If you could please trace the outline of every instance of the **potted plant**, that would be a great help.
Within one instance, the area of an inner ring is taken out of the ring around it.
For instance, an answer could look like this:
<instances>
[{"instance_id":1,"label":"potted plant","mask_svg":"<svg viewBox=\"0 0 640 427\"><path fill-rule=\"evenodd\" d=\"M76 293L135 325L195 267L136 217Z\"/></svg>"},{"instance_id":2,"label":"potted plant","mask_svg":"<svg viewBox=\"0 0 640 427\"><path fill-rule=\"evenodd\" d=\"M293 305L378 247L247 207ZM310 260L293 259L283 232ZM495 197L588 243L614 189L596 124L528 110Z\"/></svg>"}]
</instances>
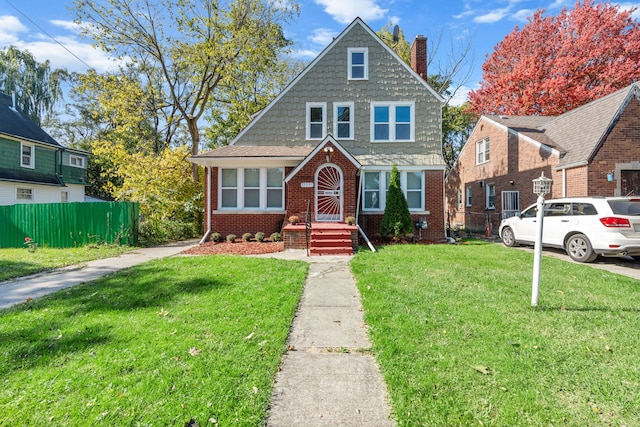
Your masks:
<instances>
[{"instance_id":1,"label":"potted plant","mask_svg":"<svg viewBox=\"0 0 640 427\"><path fill-rule=\"evenodd\" d=\"M289 221L292 225L296 225L300 220L299 216L295 215L293 215L289 217Z\"/></svg>"},{"instance_id":2,"label":"potted plant","mask_svg":"<svg viewBox=\"0 0 640 427\"><path fill-rule=\"evenodd\" d=\"M348 225L354 225L356 222L356 218L352 216L349 216L345 218L345 223Z\"/></svg>"}]
</instances>

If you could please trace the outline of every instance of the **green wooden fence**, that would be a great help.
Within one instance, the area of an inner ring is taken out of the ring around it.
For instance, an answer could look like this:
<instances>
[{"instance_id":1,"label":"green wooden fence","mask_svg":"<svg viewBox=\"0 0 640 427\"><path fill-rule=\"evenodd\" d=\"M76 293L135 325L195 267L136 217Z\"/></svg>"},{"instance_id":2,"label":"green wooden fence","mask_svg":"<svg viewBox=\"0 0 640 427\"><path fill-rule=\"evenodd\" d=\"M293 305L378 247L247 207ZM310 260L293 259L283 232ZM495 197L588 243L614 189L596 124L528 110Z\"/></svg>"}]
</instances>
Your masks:
<instances>
[{"instance_id":1,"label":"green wooden fence","mask_svg":"<svg viewBox=\"0 0 640 427\"><path fill-rule=\"evenodd\" d=\"M139 211L139 204L130 202L98 202L92 203L21 204L8 206L0 206L0 248L24 247L25 238L29 237L40 246L60 248L82 246L93 243L103 243L136 245L138 239Z\"/></svg>"}]
</instances>

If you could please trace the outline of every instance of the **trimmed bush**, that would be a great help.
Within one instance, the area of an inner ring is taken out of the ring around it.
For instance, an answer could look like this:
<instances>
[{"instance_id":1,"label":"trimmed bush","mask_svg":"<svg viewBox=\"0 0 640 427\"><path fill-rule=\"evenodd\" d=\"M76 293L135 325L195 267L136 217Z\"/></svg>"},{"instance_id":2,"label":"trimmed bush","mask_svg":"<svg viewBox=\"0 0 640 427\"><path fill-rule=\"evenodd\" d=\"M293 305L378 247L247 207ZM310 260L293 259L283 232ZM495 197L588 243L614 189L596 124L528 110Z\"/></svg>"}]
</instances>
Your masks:
<instances>
[{"instance_id":1,"label":"trimmed bush","mask_svg":"<svg viewBox=\"0 0 640 427\"><path fill-rule=\"evenodd\" d=\"M256 234L255 232L255 239L259 242L263 242L265 237L265 233L261 232L257 232Z\"/></svg>"},{"instance_id":2,"label":"trimmed bush","mask_svg":"<svg viewBox=\"0 0 640 427\"><path fill-rule=\"evenodd\" d=\"M222 235L219 233L215 232L211 234L211 239L212 241L217 243L222 241Z\"/></svg>"},{"instance_id":3,"label":"trimmed bush","mask_svg":"<svg viewBox=\"0 0 640 427\"><path fill-rule=\"evenodd\" d=\"M227 242L234 243L235 243L236 237L236 235L234 234L230 234L226 236L226 238Z\"/></svg>"},{"instance_id":4,"label":"trimmed bush","mask_svg":"<svg viewBox=\"0 0 640 427\"><path fill-rule=\"evenodd\" d=\"M381 236L392 236L394 240L398 240L403 235L414 231L414 225L410 213L407 202L400 185L400 177L395 163L392 169L384 216L381 225Z\"/></svg>"},{"instance_id":5,"label":"trimmed bush","mask_svg":"<svg viewBox=\"0 0 640 427\"><path fill-rule=\"evenodd\" d=\"M243 240L248 242L249 241L250 241L252 237L253 237L251 233L244 233L242 236L242 238Z\"/></svg>"},{"instance_id":6,"label":"trimmed bush","mask_svg":"<svg viewBox=\"0 0 640 427\"><path fill-rule=\"evenodd\" d=\"M281 240L281 234L279 232L275 232L271 234L270 239L273 242L277 242Z\"/></svg>"}]
</instances>

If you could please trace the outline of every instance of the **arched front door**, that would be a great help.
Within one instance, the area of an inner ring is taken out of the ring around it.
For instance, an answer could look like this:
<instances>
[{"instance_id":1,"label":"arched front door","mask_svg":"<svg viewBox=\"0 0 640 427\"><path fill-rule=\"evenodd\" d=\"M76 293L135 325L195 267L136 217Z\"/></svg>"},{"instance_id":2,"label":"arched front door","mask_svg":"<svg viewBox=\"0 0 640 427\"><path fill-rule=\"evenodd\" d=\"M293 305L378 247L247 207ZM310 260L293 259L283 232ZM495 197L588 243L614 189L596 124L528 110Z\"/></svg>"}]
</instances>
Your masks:
<instances>
[{"instance_id":1,"label":"arched front door","mask_svg":"<svg viewBox=\"0 0 640 427\"><path fill-rule=\"evenodd\" d=\"M316 172L315 183L315 193L316 221L327 222L337 222L342 221L343 211L343 174L340 168L333 164L326 164L319 167Z\"/></svg>"}]
</instances>

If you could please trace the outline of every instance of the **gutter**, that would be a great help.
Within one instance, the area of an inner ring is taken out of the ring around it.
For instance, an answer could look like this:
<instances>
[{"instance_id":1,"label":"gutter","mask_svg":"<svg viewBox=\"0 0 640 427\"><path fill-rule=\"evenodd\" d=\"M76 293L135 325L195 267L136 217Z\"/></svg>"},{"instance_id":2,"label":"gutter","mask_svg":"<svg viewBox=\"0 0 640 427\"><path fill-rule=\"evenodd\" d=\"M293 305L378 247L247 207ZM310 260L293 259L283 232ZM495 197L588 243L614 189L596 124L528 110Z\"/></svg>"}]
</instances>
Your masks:
<instances>
[{"instance_id":1,"label":"gutter","mask_svg":"<svg viewBox=\"0 0 640 427\"><path fill-rule=\"evenodd\" d=\"M212 220L211 211L211 193L212 195L211 186L211 179L212 167L208 167L207 182L207 188L209 192L209 196L207 199L207 213L208 221L207 219L208 228L204 235L199 243L202 244L207 241L211 233L211 218Z\"/></svg>"}]
</instances>

